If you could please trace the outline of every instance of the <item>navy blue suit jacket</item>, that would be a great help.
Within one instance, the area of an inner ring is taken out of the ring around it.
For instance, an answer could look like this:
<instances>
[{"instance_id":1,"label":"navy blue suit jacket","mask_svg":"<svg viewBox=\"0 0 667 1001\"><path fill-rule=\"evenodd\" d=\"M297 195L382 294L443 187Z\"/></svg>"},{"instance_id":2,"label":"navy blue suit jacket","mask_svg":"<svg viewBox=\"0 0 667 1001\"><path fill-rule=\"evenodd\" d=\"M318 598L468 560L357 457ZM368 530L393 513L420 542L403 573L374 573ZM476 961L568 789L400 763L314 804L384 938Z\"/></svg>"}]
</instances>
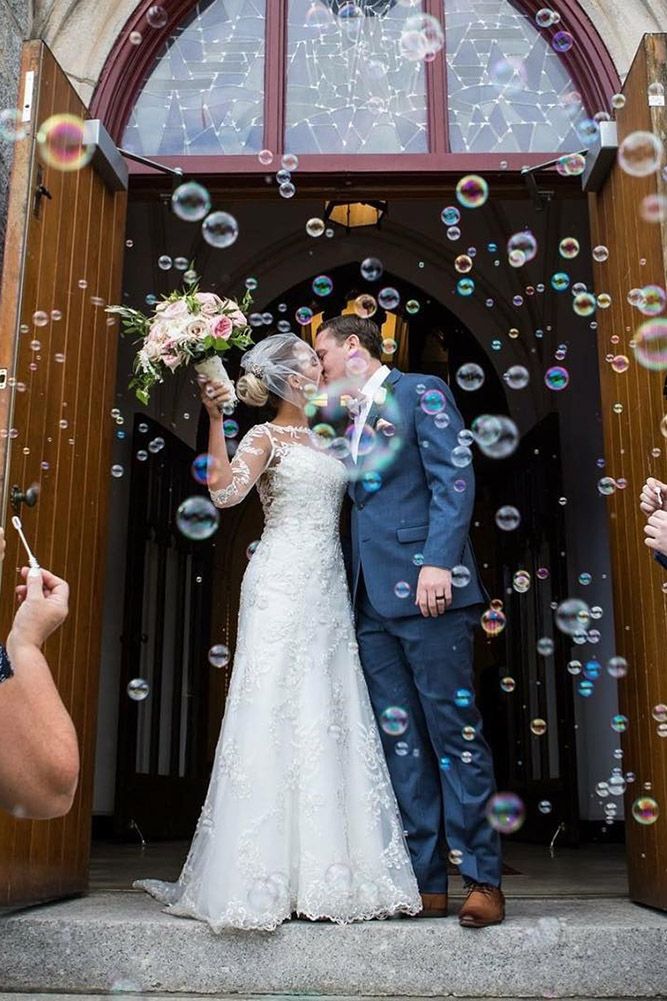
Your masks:
<instances>
[{"instance_id":1,"label":"navy blue suit jacket","mask_svg":"<svg viewBox=\"0 0 667 1001\"><path fill-rule=\"evenodd\" d=\"M370 492L365 489L362 476L349 483L349 493L353 503L351 522L352 544L352 591L355 599L361 569L371 604L385 618L395 618L421 613L414 603L420 561L425 565L448 569L462 565L470 571L470 582L464 587L454 587L452 609L486 602L488 597L480 578L469 536L469 528L474 505L475 485L472 464L462 468L452 463L451 452L458 445L457 436L464 424L449 387L437 377L393 370L382 385L387 391L386 403L373 405L366 421L372 427L384 418L394 425L400 446L392 461L380 472L382 483L380 489ZM433 417L421 409L418 388L437 389L444 395L450 422L447 428L437 427ZM410 586L410 595L403 599L395 594L395 584L406 581ZM364 457L360 456L359 463L363 472Z\"/></svg>"}]
</instances>

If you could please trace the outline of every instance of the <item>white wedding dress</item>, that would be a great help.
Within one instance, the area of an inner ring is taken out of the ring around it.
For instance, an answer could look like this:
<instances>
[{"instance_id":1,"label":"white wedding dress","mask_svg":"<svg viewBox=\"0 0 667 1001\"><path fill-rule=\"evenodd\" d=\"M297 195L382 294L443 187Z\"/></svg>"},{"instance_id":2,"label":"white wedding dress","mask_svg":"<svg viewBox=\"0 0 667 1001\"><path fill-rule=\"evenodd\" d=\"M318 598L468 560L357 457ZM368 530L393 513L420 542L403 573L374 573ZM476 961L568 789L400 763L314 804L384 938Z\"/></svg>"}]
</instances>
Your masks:
<instances>
[{"instance_id":1,"label":"white wedding dress","mask_svg":"<svg viewBox=\"0 0 667 1001\"><path fill-rule=\"evenodd\" d=\"M239 503L256 481L265 516L265 529L246 570L241 590L238 638L229 693L208 792L185 865L176 884L148 879L133 883L167 904L167 913L205 920L215 932L228 928L272 930L295 913L310 919L325 918L341 923L420 911L421 902L360 662L339 537L339 511L347 480L344 465L318 449L308 431L266 423L253 428L242 441L232 461L233 480L228 488L210 494L218 507Z\"/></svg>"}]
</instances>

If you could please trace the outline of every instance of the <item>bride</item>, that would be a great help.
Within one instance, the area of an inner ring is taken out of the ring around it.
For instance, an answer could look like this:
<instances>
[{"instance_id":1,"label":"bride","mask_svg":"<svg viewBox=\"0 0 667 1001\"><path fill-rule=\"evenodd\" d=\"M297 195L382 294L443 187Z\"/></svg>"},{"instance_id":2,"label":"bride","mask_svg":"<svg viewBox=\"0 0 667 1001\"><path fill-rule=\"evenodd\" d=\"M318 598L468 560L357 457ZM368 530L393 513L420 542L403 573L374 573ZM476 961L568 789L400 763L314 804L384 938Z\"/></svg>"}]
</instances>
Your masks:
<instances>
[{"instance_id":1,"label":"bride","mask_svg":"<svg viewBox=\"0 0 667 1001\"><path fill-rule=\"evenodd\" d=\"M209 451L216 470L208 485L213 503L222 508L239 503L256 483L264 511L265 527L242 582L237 644L230 688L207 796L185 865L176 884L146 879L133 883L167 904L168 913L205 920L216 933L227 928L272 930L288 918L327 919L340 923L419 912L422 906L358 654L338 531L340 503L347 484L344 465L317 447L303 411L306 393L320 382L321 368L314 350L294 334L276 334L263 340L243 356L237 395L248 405L276 404L276 419L252 427L229 462L218 407L232 395L223 383L205 383L201 396L210 418Z\"/></svg>"}]
</instances>

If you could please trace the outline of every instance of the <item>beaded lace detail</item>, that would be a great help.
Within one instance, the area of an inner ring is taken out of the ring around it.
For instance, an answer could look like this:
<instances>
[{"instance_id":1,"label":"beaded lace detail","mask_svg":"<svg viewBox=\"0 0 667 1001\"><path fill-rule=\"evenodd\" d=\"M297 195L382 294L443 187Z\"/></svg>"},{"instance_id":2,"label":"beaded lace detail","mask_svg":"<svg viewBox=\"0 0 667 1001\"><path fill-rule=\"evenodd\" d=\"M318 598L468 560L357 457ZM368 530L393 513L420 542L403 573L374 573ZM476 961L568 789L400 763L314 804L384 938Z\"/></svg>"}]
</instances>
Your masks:
<instances>
[{"instance_id":1,"label":"beaded lace detail","mask_svg":"<svg viewBox=\"0 0 667 1001\"><path fill-rule=\"evenodd\" d=\"M134 883L165 903L168 913L202 919L216 932L229 928L271 930L295 913L342 923L421 910L420 898L359 658L339 536L339 511L347 480L343 464L318 449L307 429L266 424L254 428L242 441L233 460L233 482L223 490L211 493L215 503L236 504L256 482L265 514L265 530L244 574L241 592L238 638L229 693L208 792L185 865L176 884L143 879Z\"/></svg>"}]
</instances>

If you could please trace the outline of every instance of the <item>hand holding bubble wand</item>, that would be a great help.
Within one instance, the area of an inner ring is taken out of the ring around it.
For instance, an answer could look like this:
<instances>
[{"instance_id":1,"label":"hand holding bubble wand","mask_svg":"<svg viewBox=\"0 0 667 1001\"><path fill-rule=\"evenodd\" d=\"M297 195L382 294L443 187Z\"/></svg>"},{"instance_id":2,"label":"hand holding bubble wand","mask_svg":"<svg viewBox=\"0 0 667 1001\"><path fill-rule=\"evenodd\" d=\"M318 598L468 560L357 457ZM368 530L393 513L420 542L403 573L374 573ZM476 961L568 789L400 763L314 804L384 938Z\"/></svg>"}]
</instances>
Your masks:
<instances>
[{"instance_id":1,"label":"hand holding bubble wand","mask_svg":"<svg viewBox=\"0 0 667 1001\"><path fill-rule=\"evenodd\" d=\"M31 572L35 571L40 572L41 570L39 563L31 550L24 534L21 519L16 515L12 517L12 525L17 531L28 556L29 567Z\"/></svg>"}]
</instances>

